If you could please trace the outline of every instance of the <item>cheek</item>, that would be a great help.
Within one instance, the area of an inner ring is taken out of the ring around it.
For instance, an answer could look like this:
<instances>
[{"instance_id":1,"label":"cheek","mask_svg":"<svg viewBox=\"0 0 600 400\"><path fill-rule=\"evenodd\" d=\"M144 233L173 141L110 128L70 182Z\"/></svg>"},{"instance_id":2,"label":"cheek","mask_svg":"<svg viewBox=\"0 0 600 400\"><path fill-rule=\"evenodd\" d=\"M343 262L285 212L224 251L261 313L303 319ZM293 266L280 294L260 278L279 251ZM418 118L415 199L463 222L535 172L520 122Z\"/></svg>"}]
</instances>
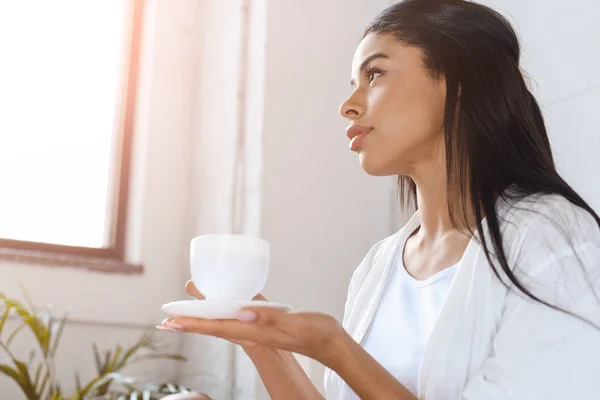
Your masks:
<instances>
[{"instance_id":1,"label":"cheek","mask_svg":"<svg viewBox=\"0 0 600 400\"><path fill-rule=\"evenodd\" d=\"M406 87L404 88L391 88L380 96L374 107L377 114L374 124L377 130L382 132L382 137L391 148L408 150L416 146L425 144L439 136L443 115L443 103L440 110L440 103L429 87Z\"/></svg>"},{"instance_id":2,"label":"cheek","mask_svg":"<svg viewBox=\"0 0 600 400\"><path fill-rule=\"evenodd\" d=\"M412 165L436 154L435 149L439 147L439 140L441 136L441 126L443 115L443 100L437 98L430 87L415 87L409 88L393 88L381 91L371 98L370 107L371 121L375 129L374 134L365 141L364 151L360 153L360 161L364 170L371 175L388 175L408 173Z\"/></svg>"}]
</instances>

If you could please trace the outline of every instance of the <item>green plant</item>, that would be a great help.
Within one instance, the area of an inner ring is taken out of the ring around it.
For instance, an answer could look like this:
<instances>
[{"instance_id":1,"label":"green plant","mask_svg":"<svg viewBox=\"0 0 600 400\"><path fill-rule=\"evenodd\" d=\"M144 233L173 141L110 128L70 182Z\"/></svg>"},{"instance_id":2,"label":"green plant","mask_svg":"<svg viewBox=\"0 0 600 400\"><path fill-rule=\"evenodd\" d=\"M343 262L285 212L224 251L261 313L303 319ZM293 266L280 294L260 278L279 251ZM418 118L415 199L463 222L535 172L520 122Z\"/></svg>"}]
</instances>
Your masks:
<instances>
[{"instance_id":1,"label":"green plant","mask_svg":"<svg viewBox=\"0 0 600 400\"><path fill-rule=\"evenodd\" d=\"M172 393L190 393L189 389L171 383L139 385L131 378L119 374L125 367L140 361L156 359L185 360L183 356L164 352L152 330L145 331L138 340L127 349L118 345L115 349L102 352L93 344L97 376L86 383L82 383L78 373L75 373L75 392L67 395L56 378L54 360L61 336L68 321L65 315L59 319L52 316L49 312L39 313L25 292L27 307L17 300L7 298L4 294L0 293L0 347L9 357L11 364L0 364L0 373L8 376L17 384L28 400L72 400L99 399L155 400ZM24 328L32 332L38 348L31 351L27 360L19 359L11 350L11 344L15 338ZM20 320L20 324L12 332L5 334L6 322L12 314Z\"/></svg>"}]
</instances>

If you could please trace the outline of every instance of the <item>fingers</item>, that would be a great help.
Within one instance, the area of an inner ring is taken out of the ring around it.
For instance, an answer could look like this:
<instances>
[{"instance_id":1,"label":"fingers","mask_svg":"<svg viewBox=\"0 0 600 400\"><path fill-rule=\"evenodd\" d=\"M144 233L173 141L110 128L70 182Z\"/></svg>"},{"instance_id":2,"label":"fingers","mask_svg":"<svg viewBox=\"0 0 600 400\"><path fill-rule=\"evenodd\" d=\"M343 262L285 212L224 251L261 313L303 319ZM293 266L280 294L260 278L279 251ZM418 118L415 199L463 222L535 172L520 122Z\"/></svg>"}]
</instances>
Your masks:
<instances>
[{"instance_id":1,"label":"fingers","mask_svg":"<svg viewBox=\"0 0 600 400\"><path fill-rule=\"evenodd\" d=\"M288 313L284 311L262 307L249 307L241 311L237 316L239 321L246 322L250 322L265 326L274 325L281 325L287 323L286 318L288 315Z\"/></svg>"},{"instance_id":2,"label":"fingers","mask_svg":"<svg viewBox=\"0 0 600 400\"><path fill-rule=\"evenodd\" d=\"M251 340L256 339L253 335L259 330L270 327L282 331L286 331L291 327L290 321L285 318L289 315L285 312L269 309L262 307L255 307L253 308L247 308L239 312L237 318L232 320L210 319L206 319L187 317L174 317L165 319L159 327L172 330L197 333L225 338L246 339Z\"/></svg>"},{"instance_id":3,"label":"fingers","mask_svg":"<svg viewBox=\"0 0 600 400\"><path fill-rule=\"evenodd\" d=\"M185 289L188 294L192 296L202 300L206 297L200 293L195 286L192 280L188 280L185 285Z\"/></svg>"},{"instance_id":4,"label":"fingers","mask_svg":"<svg viewBox=\"0 0 600 400\"><path fill-rule=\"evenodd\" d=\"M221 338L229 340L248 340L260 343L268 339L268 335L263 332L261 333L257 326L252 324L243 323L236 320L213 320L183 317L165 319L159 327L162 329L207 335Z\"/></svg>"},{"instance_id":5,"label":"fingers","mask_svg":"<svg viewBox=\"0 0 600 400\"><path fill-rule=\"evenodd\" d=\"M289 314L285 312L259 307L254 307L240 311L237 319L202 319L190 317L174 317L165 319L157 328L159 329L200 334L221 338L235 343L248 342L291 351L296 351L295 341L298 341L295 337L301 329L302 316L298 314ZM246 319L240 318L245 313L252 314L252 318Z\"/></svg>"}]
</instances>

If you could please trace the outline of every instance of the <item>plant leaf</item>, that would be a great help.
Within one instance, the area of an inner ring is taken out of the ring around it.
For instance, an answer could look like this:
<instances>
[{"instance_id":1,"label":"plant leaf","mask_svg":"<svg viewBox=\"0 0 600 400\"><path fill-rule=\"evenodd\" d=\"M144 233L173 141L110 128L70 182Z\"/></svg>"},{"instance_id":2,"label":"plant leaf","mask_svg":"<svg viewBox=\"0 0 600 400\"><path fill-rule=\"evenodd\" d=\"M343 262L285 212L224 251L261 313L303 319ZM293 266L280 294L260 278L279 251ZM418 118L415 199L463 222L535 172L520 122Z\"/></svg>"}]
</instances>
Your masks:
<instances>
[{"instance_id":1,"label":"plant leaf","mask_svg":"<svg viewBox=\"0 0 600 400\"><path fill-rule=\"evenodd\" d=\"M39 400L39 396L35 390L31 382L26 364L16 359L11 356L12 360L16 367L16 369L8 365L4 364L0 365L0 371L6 375L10 377L15 381L26 396L27 399L34 400Z\"/></svg>"},{"instance_id":2,"label":"plant leaf","mask_svg":"<svg viewBox=\"0 0 600 400\"><path fill-rule=\"evenodd\" d=\"M27 399L35 400L39 400L39 396L32 388L28 386L26 381L22 375L18 370L11 367L11 366L4 364L0 364L0 371L14 380L21 390L25 395Z\"/></svg>"},{"instance_id":3,"label":"plant leaf","mask_svg":"<svg viewBox=\"0 0 600 400\"><path fill-rule=\"evenodd\" d=\"M23 293L26 303L28 304L32 311L31 313L35 316L36 314L36 309L24 285L21 281L19 281L19 285Z\"/></svg>"},{"instance_id":4,"label":"plant leaf","mask_svg":"<svg viewBox=\"0 0 600 400\"><path fill-rule=\"evenodd\" d=\"M113 381L117 381L123 385L130 387L135 390L131 384L135 381L131 378L125 377L115 373L108 373L99 376L95 378L86 385L79 393L83 398L88 394L98 390ZM94 393L99 395L103 395L106 393Z\"/></svg>"},{"instance_id":5,"label":"plant leaf","mask_svg":"<svg viewBox=\"0 0 600 400\"><path fill-rule=\"evenodd\" d=\"M143 333L139 340L130 347L125 353L119 365L120 369L124 367L133 355L143 348L148 348L152 346L152 336L147 333Z\"/></svg>"},{"instance_id":6,"label":"plant leaf","mask_svg":"<svg viewBox=\"0 0 600 400\"><path fill-rule=\"evenodd\" d=\"M34 383L33 381L34 386L38 392L39 393L41 393L42 392L38 390L38 388L41 382L40 381L43 365L41 362L36 369L36 370L34 374Z\"/></svg>"},{"instance_id":7,"label":"plant leaf","mask_svg":"<svg viewBox=\"0 0 600 400\"><path fill-rule=\"evenodd\" d=\"M109 360L111 359L111 354L113 354L109 351L106 351L104 360L102 373L107 373L109 372L108 369Z\"/></svg>"},{"instance_id":8,"label":"plant leaf","mask_svg":"<svg viewBox=\"0 0 600 400\"><path fill-rule=\"evenodd\" d=\"M2 332L3 328L8 317L10 313L11 309L11 307L7 304L3 295L0 298L5 307L4 310L4 312L1 319L0 320L0 333Z\"/></svg>"},{"instance_id":9,"label":"plant leaf","mask_svg":"<svg viewBox=\"0 0 600 400\"><path fill-rule=\"evenodd\" d=\"M171 383L167 383L167 386L171 392L172 393L176 393L178 390L176 386Z\"/></svg>"},{"instance_id":10,"label":"plant leaf","mask_svg":"<svg viewBox=\"0 0 600 400\"><path fill-rule=\"evenodd\" d=\"M80 376L79 371L76 371L75 374L75 382L77 394L79 394L80 391L81 393L82 387L81 380Z\"/></svg>"},{"instance_id":11,"label":"plant leaf","mask_svg":"<svg viewBox=\"0 0 600 400\"><path fill-rule=\"evenodd\" d=\"M35 351L31 353L27 364L13 357L5 343L0 340L0 348L4 348L11 357L14 365L0 365L0 374L5 374L16 382L29 400L66 400L54 376L53 359L56 353L67 322L66 315L59 319L35 309L31 300L24 290L29 307L25 307L18 301L8 299L0 292L0 307L4 305L4 310L0 310L0 334L9 316L14 312L21 320L19 326L9 335L8 344L25 328L31 330L42 352L42 362L35 365ZM122 398L124 400L133 399L154 400L167 393L175 393L182 390L188 392L185 388L167 383L157 386L146 387L142 389L134 387L134 379L116 373L129 364L144 360L168 359L179 361L186 359L182 356L161 351L161 346L152 329L143 333L133 345L125 348L118 345L112 350L101 352L96 344L92 344L95 364L98 376L83 386L79 373L75 373L75 385L77 391L70 400L83 400L92 394L108 399ZM117 390L110 389L113 382ZM35 374L30 373L35 366Z\"/></svg>"},{"instance_id":12,"label":"plant leaf","mask_svg":"<svg viewBox=\"0 0 600 400\"><path fill-rule=\"evenodd\" d=\"M45 356L47 356L49 349L49 333L47 328L37 316L31 313L17 301L5 299L5 304L15 310L15 311L32 332L35 336L37 341Z\"/></svg>"},{"instance_id":13,"label":"plant leaf","mask_svg":"<svg viewBox=\"0 0 600 400\"><path fill-rule=\"evenodd\" d=\"M36 353L36 350L34 349L33 348L30 352L27 363L28 366L31 365L32 362L35 357Z\"/></svg>"},{"instance_id":14,"label":"plant leaf","mask_svg":"<svg viewBox=\"0 0 600 400\"><path fill-rule=\"evenodd\" d=\"M59 324L58 327L53 343L51 344L50 351L51 356L55 355L62 335L66 324L67 322L67 317L65 314L58 322L54 321L53 324L55 323Z\"/></svg>"},{"instance_id":15,"label":"plant leaf","mask_svg":"<svg viewBox=\"0 0 600 400\"><path fill-rule=\"evenodd\" d=\"M7 354L11 359L16 368L3 364L0 370L10 377L14 379L18 384L24 393L30 398L29 396L36 396L35 392L32 387L30 378L28 370L26 364L20 361L15 357L7 346L0 340L0 346Z\"/></svg>"},{"instance_id":16,"label":"plant leaf","mask_svg":"<svg viewBox=\"0 0 600 400\"><path fill-rule=\"evenodd\" d=\"M37 394L31 378L27 364L13 357L13 363L15 364L23 379L24 384L27 389L27 392L35 396Z\"/></svg>"},{"instance_id":17,"label":"plant leaf","mask_svg":"<svg viewBox=\"0 0 600 400\"><path fill-rule=\"evenodd\" d=\"M41 383L41 385L38 391L38 393L43 394L45 391L48 384L50 375L49 375L48 371L47 371Z\"/></svg>"},{"instance_id":18,"label":"plant leaf","mask_svg":"<svg viewBox=\"0 0 600 400\"><path fill-rule=\"evenodd\" d=\"M16 336L23 328L27 326L27 323L23 321L19 325L9 336L6 341L6 345L9 347Z\"/></svg>"},{"instance_id":19,"label":"plant leaf","mask_svg":"<svg viewBox=\"0 0 600 400\"><path fill-rule=\"evenodd\" d=\"M161 353L150 353L152 354L147 354L133 358L130 362L130 364L132 364L143 360L156 359L163 359L177 361L187 361L187 358L185 356L177 354Z\"/></svg>"},{"instance_id":20,"label":"plant leaf","mask_svg":"<svg viewBox=\"0 0 600 400\"><path fill-rule=\"evenodd\" d=\"M94 354L94 358L96 366L97 373L101 374L102 372L103 374L102 362L100 358L100 353L99 353L97 345L94 343L92 345Z\"/></svg>"},{"instance_id":21,"label":"plant leaf","mask_svg":"<svg viewBox=\"0 0 600 400\"><path fill-rule=\"evenodd\" d=\"M20 379L19 372L10 366L5 364L0 364L0 371L6 375L10 377L18 383L20 384Z\"/></svg>"},{"instance_id":22,"label":"plant leaf","mask_svg":"<svg viewBox=\"0 0 600 400\"><path fill-rule=\"evenodd\" d=\"M123 350L121 346L117 346L117 347L114 353L112 353L112 356L106 366L106 372L118 372L119 368L118 367L119 362L119 358Z\"/></svg>"},{"instance_id":23,"label":"plant leaf","mask_svg":"<svg viewBox=\"0 0 600 400\"><path fill-rule=\"evenodd\" d=\"M63 398L62 394L59 392L53 392L52 395L51 400L62 400Z\"/></svg>"}]
</instances>

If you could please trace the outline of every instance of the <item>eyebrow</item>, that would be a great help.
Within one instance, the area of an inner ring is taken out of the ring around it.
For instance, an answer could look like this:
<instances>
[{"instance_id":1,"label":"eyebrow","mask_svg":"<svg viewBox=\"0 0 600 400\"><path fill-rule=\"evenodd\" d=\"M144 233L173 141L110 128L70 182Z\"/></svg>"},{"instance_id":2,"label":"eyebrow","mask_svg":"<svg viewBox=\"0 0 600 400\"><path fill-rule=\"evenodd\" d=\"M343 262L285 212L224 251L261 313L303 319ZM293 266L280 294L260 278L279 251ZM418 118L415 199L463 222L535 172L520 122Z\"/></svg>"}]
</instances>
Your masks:
<instances>
[{"instance_id":1,"label":"eyebrow","mask_svg":"<svg viewBox=\"0 0 600 400\"><path fill-rule=\"evenodd\" d=\"M374 60L379 59L389 59L389 56L381 52L377 52L370 55L363 60L360 65L359 70L359 74L362 74L366 68L368 64ZM356 83L353 78L352 80L351 78L350 84L354 87Z\"/></svg>"}]
</instances>

